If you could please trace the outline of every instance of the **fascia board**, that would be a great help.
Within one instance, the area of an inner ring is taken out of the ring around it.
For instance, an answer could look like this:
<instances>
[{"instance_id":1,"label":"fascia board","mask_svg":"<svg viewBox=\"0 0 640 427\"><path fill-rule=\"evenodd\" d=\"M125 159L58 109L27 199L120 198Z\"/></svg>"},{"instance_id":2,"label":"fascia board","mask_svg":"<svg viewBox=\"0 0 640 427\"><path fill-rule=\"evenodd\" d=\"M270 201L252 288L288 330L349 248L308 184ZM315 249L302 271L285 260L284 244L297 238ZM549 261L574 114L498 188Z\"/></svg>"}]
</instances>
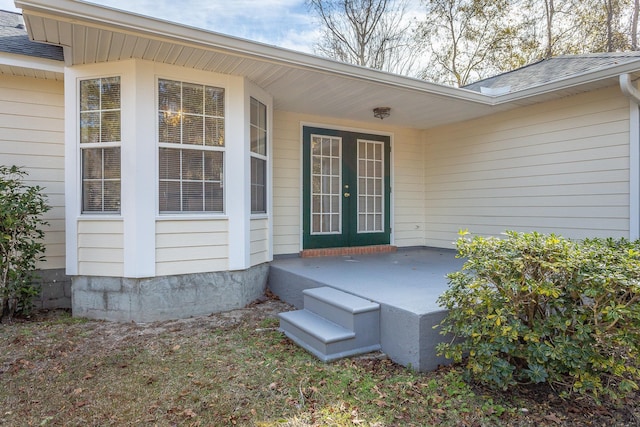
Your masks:
<instances>
[{"instance_id":1,"label":"fascia board","mask_svg":"<svg viewBox=\"0 0 640 427\"><path fill-rule=\"evenodd\" d=\"M79 24L84 23L107 30L117 29L133 35L197 46L204 49L228 52L238 56L298 68L311 70L325 74L341 76L414 91L488 105L492 104L492 98L473 91L446 86L355 65L347 64L316 56L196 28L79 1L63 0L16 0L16 7L22 8L24 14L45 17L53 16L63 21Z\"/></svg>"},{"instance_id":2,"label":"fascia board","mask_svg":"<svg viewBox=\"0 0 640 427\"><path fill-rule=\"evenodd\" d=\"M15 54L4 52L0 52L0 64L4 65L51 72L63 74L64 72L64 64L63 62L50 59Z\"/></svg>"}]
</instances>

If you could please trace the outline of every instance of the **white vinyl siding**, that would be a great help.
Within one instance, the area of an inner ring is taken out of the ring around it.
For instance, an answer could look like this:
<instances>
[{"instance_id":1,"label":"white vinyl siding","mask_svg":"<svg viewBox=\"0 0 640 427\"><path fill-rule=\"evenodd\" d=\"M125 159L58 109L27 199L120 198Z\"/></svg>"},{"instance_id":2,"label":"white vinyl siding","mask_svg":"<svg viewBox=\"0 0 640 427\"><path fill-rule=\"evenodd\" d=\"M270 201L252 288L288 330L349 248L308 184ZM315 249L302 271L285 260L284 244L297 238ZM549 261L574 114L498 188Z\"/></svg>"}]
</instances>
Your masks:
<instances>
[{"instance_id":1,"label":"white vinyl siding","mask_svg":"<svg viewBox=\"0 0 640 427\"><path fill-rule=\"evenodd\" d=\"M250 260L251 266L257 265L269 261L269 250L268 221L265 217L264 219L251 219L250 240Z\"/></svg>"},{"instance_id":2,"label":"white vinyl siding","mask_svg":"<svg viewBox=\"0 0 640 427\"><path fill-rule=\"evenodd\" d=\"M629 237L629 101L623 97L618 88L614 87L550 102L428 131L425 155L426 191L425 221L427 229L426 245L451 248L458 229L468 229L474 234L497 235L506 230L551 232L574 238L602 236Z\"/></svg>"},{"instance_id":3,"label":"white vinyl siding","mask_svg":"<svg viewBox=\"0 0 640 427\"><path fill-rule=\"evenodd\" d=\"M116 277L123 276L124 272L124 241L123 224L122 220L85 220L83 219L78 221L78 274L83 275Z\"/></svg>"},{"instance_id":4,"label":"white vinyl siding","mask_svg":"<svg viewBox=\"0 0 640 427\"><path fill-rule=\"evenodd\" d=\"M46 260L37 264L38 269L65 268L64 165L64 89L62 81L49 81L3 75L0 78L0 156L2 164L20 166L29 174L25 181L29 185L43 186L48 204L53 208L43 216L50 224L44 228L45 232Z\"/></svg>"},{"instance_id":5,"label":"white vinyl siding","mask_svg":"<svg viewBox=\"0 0 640 427\"><path fill-rule=\"evenodd\" d=\"M421 132L413 129L397 129L394 134L394 147L392 157L393 163L392 170L393 176L391 197L395 204L395 209L392 213L392 223L394 239L392 243L399 247L424 246L424 228L423 224L424 212L424 166L422 162L424 146Z\"/></svg>"},{"instance_id":6,"label":"white vinyl siding","mask_svg":"<svg viewBox=\"0 0 640 427\"><path fill-rule=\"evenodd\" d=\"M300 116L290 113L275 111L274 117L273 134L274 141L273 146L273 234L274 254L291 254L300 252L301 224L301 143Z\"/></svg>"},{"instance_id":7,"label":"white vinyl siding","mask_svg":"<svg viewBox=\"0 0 640 427\"><path fill-rule=\"evenodd\" d=\"M228 221L223 219L215 220L203 220L192 219L188 220L162 220L156 221L156 276L198 273L204 272L223 271L228 269Z\"/></svg>"}]
</instances>

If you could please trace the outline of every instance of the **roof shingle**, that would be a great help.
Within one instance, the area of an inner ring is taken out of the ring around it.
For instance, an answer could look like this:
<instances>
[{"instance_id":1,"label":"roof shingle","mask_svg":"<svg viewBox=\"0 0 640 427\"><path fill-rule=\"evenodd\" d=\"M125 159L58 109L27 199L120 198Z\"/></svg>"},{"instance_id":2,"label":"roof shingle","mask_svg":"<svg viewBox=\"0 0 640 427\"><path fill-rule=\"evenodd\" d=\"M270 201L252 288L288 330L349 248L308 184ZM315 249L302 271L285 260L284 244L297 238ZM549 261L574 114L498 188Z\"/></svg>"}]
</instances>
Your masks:
<instances>
[{"instance_id":1,"label":"roof shingle","mask_svg":"<svg viewBox=\"0 0 640 427\"><path fill-rule=\"evenodd\" d=\"M640 60L640 51L627 52L595 53L576 55L564 55L542 60L511 71L478 81L465 86L463 88L479 92L483 88L498 90L502 88L505 92L515 92L582 74L588 72L592 72L622 64Z\"/></svg>"},{"instance_id":2,"label":"roof shingle","mask_svg":"<svg viewBox=\"0 0 640 427\"><path fill-rule=\"evenodd\" d=\"M10 53L60 61L64 60L62 47L44 44L31 41L27 33L23 20L22 15L18 13L0 10L0 52Z\"/></svg>"}]
</instances>

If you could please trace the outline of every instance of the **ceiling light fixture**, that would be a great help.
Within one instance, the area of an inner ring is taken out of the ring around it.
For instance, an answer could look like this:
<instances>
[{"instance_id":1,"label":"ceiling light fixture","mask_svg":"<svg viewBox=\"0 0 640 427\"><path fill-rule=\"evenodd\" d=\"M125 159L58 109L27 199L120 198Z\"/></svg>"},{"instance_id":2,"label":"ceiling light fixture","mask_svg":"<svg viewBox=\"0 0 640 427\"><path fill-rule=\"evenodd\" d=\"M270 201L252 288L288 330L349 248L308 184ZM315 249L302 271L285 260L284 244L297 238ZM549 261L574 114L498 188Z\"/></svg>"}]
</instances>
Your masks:
<instances>
[{"instance_id":1,"label":"ceiling light fixture","mask_svg":"<svg viewBox=\"0 0 640 427\"><path fill-rule=\"evenodd\" d=\"M390 112L391 108L389 107L377 107L373 109L374 117L377 118L383 119L390 116Z\"/></svg>"}]
</instances>

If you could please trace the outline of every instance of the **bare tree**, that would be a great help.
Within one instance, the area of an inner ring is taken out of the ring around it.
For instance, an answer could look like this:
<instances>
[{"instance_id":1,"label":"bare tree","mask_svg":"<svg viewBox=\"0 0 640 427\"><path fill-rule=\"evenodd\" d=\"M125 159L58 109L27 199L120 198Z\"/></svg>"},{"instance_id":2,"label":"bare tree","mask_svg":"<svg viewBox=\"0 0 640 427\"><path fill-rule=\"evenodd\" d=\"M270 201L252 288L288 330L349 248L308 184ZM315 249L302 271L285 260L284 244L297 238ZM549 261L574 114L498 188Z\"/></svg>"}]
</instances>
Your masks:
<instances>
[{"instance_id":1,"label":"bare tree","mask_svg":"<svg viewBox=\"0 0 640 427\"><path fill-rule=\"evenodd\" d=\"M509 0L423 0L428 16L420 25L420 37L424 42L431 59L430 63L423 71L422 77L431 80L447 84L462 86L489 74L504 71L522 65L521 48L517 47L524 41L518 37L518 24L511 17L511 6Z\"/></svg>"},{"instance_id":2,"label":"bare tree","mask_svg":"<svg viewBox=\"0 0 640 427\"><path fill-rule=\"evenodd\" d=\"M572 18L577 31L574 42L576 49L579 53L594 52L607 52L622 51L630 49L633 43L633 11L634 5L632 0L585 0L580 2L572 13Z\"/></svg>"},{"instance_id":3,"label":"bare tree","mask_svg":"<svg viewBox=\"0 0 640 427\"><path fill-rule=\"evenodd\" d=\"M318 17L323 29L322 37L315 47L317 53L340 61L401 74L410 74L416 59L412 23L404 17L408 0L306 0Z\"/></svg>"}]
</instances>

